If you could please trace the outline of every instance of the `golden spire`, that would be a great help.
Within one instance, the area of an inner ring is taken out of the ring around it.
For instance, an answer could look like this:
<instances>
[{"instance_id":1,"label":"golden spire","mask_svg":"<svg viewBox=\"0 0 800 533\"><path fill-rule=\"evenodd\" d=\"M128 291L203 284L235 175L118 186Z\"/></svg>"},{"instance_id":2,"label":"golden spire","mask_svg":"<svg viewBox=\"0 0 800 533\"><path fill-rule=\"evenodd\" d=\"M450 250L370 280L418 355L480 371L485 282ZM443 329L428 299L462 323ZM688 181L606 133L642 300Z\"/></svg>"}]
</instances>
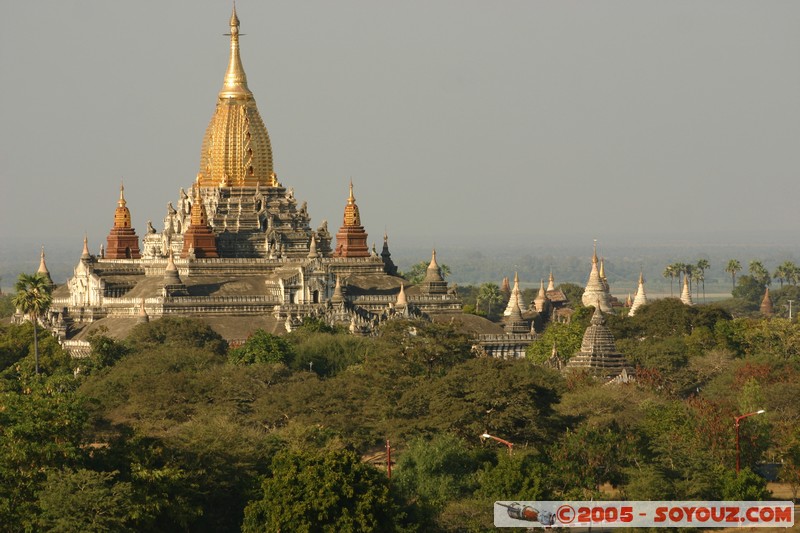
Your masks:
<instances>
[{"instance_id":1,"label":"golden spire","mask_svg":"<svg viewBox=\"0 0 800 533\"><path fill-rule=\"evenodd\" d=\"M355 197L354 197L352 180L350 180L349 191L349 196L346 207L345 207L343 223L344 226L361 226L360 215L358 207L355 202Z\"/></svg>"},{"instance_id":2,"label":"golden spire","mask_svg":"<svg viewBox=\"0 0 800 533\"><path fill-rule=\"evenodd\" d=\"M126 206L126 201L124 197L124 184L121 182L120 189L120 196L118 202L118 206L115 211L114 222L114 228L131 228L131 217L129 209Z\"/></svg>"},{"instance_id":3,"label":"golden spire","mask_svg":"<svg viewBox=\"0 0 800 533\"><path fill-rule=\"evenodd\" d=\"M594 246L593 250L592 263L596 265L598 263L597 250L597 239L594 239Z\"/></svg>"},{"instance_id":4,"label":"golden spire","mask_svg":"<svg viewBox=\"0 0 800 533\"><path fill-rule=\"evenodd\" d=\"M200 163L201 185L205 187L230 187L278 186L273 169L271 144L267 130L259 114L254 97L248 86L240 55L239 42L239 20L234 6L230 21L230 56L222 88L219 93L215 112L207 128L202 144Z\"/></svg>"},{"instance_id":5,"label":"golden spire","mask_svg":"<svg viewBox=\"0 0 800 533\"><path fill-rule=\"evenodd\" d=\"M230 21L230 53L229 64L225 75L223 87L219 94L220 98L234 98L251 95L252 94L247 85L247 80L240 57L239 46L239 20L236 13L235 3L234 5Z\"/></svg>"}]
</instances>

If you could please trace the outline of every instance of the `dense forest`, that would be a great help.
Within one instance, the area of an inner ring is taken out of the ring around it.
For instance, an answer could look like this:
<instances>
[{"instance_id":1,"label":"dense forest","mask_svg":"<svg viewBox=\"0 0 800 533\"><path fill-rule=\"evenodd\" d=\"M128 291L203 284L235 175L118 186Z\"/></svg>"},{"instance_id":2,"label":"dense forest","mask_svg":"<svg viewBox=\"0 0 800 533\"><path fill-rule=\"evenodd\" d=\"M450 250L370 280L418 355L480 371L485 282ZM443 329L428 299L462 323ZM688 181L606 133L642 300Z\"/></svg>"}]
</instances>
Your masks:
<instances>
[{"instance_id":1,"label":"dense forest","mask_svg":"<svg viewBox=\"0 0 800 533\"><path fill-rule=\"evenodd\" d=\"M166 318L139 325L122 341L99 334L91 338L92 354L85 359L71 359L49 333L38 330L39 375L35 368L32 324L0 324L0 531L481 531L491 529L493 500L602 499L756 500L770 497L762 474L764 462L774 464L779 478L796 492L800 484L800 328L796 320L756 316L758 294L745 294L722 305L685 306L676 299L654 300L633 317L605 316L619 349L636 369L636 382L609 386L581 373L564 374L542 365L556 342L564 358L576 351L593 310L578 305L571 322L546 324L524 360L504 360L475 357L472 339L450 326L421 321L389 321L375 337L357 337L312 320L282 338L258 331L241 346L232 347L200 321ZM737 477L734 417L764 409L767 413L746 419L741 426L741 472ZM513 454L498 442L479 438L485 431L514 443ZM387 476L385 450L388 439L394 464L391 479ZM796 297L788 285L774 292L777 300Z\"/></svg>"}]
</instances>

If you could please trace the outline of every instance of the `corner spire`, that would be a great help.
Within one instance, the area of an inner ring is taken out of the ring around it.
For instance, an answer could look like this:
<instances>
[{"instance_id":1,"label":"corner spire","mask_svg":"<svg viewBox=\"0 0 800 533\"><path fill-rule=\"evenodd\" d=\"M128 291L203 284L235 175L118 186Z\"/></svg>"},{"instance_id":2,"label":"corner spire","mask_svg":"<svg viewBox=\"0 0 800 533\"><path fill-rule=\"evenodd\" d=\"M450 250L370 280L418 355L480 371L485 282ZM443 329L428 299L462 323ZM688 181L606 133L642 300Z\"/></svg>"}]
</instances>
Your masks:
<instances>
[{"instance_id":1,"label":"corner spire","mask_svg":"<svg viewBox=\"0 0 800 533\"><path fill-rule=\"evenodd\" d=\"M247 86L247 80L240 57L239 46L239 21L234 3L232 14L230 20L230 53L229 64L225 75L223 87L219 94L220 98L252 97L252 93Z\"/></svg>"},{"instance_id":2,"label":"corner spire","mask_svg":"<svg viewBox=\"0 0 800 533\"><path fill-rule=\"evenodd\" d=\"M45 256L44 247L42 244L40 259L40 265L36 274L46 279L50 286L55 286L45 262Z\"/></svg>"},{"instance_id":3,"label":"corner spire","mask_svg":"<svg viewBox=\"0 0 800 533\"><path fill-rule=\"evenodd\" d=\"M404 284L401 282L400 288L397 300L394 307L405 307L408 305L407 298L404 288Z\"/></svg>"},{"instance_id":4,"label":"corner spire","mask_svg":"<svg viewBox=\"0 0 800 533\"><path fill-rule=\"evenodd\" d=\"M90 259L91 255L88 248L88 235L86 234L84 235L83 244L83 248L81 258L83 260Z\"/></svg>"},{"instance_id":5,"label":"corner spire","mask_svg":"<svg viewBox=\"0 0 800 533\"><path fill-rule=\"evenodd\" d=\"M49 275L49 272L46 265L45 260L45 253L44 246L43 244L41 248L40 261L40 265L37 272L39 274L45 274Z\"/></svg>"}]
</instances>

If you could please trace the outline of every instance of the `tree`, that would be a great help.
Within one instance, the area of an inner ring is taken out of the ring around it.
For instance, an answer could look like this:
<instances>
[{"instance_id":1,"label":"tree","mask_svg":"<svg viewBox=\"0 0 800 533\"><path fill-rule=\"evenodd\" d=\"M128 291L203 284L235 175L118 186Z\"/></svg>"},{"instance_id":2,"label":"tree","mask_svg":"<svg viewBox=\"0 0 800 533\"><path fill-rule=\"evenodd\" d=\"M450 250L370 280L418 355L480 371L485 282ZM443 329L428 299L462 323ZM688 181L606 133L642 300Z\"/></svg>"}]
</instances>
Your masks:
<instances>
[{"instance_id":1,"label":"tree","mask_svg":"<svg viewBox=\"0 0 800 533\"><path fill-rule=\"evenodd\" d=\"M763 287L765 287L771 284L771 277L768 270L764 267L762 263L755 260L750 262L749 267L749 271L752 277Z\"/></svg>"},{"instance_id":2,"label":"tree","mask_svg":"<svg viewBox=\"0 0 800 533\"><path fill-rule=\"evenodd\" d=\"M470 495L474 489L474 475L481 465L481 461L476 456L475 452L469 449L463 440L448 433L440 433L430 439L420 438L413 440L399 458L393 482L406 497L419 503L426 521L433 521L449 502Z\"/></svg>"},{"instance_id":3,"label":"tree","mask_svg":"<svg viewBox=\"0 0 800 533\"><path fill-rule=\"evenodd\" d=\"M84 406L85 401L70 390L67 382L54 382L57 378L50 378L42 384L41 379L30 378L22 385L23 393L13 392L0 393L0 531L20 531L25 529L22 525L28 523L36 512L36 494L42 487L50 470L73 466L85 460L84 444L88 414Z\"/></svg>"},{"instance_id":4,"label":"tree","mask_svg":"<svg viewBox=\"0 0 800 533\"><path fill-rule=\"evenodd\" d=\"M797 265L790 261L785 261L778 266L773 274L773 278L778 279L780 283L780 287L783 288L783 283L785 281L794 285L797 283L798 271Z\"/></svg>"},{"instance_id":5,"label":"tree","mask_svg":"<svg viewBox=\"0 0 800 533\"><path fill-rule=\"evenodd\" d=\"M732 283L732 290L736 288L736 274L743 269L742 268L741 264L738 260L734 259L730 259L726 266L725 271L731 275Z\"/></svg>"},{"instance_id":6,"label":"tree","mask_svg":"<svg viewBox=\"0 0 800 533\"><path fill-rule=\"evenodd\" d=\"M324 532L353 531L394 531L402 529L403 512L393 498L387 478L373 467L361 462L359 457L353 451L332 451L323 453L289 450L284 450L274 457L271 466L271 475L265 478L262 484L259 498L251 501L245 509L242 531L247 532L273 531Z\"/></svg>"},{"instance_id":7,"label":"tree","mask_svg":"<svg viewBox=\"0 0 800 533\"><path fill-rule=\"evenodd\" d=\"M63 469L49 471L46 482L38 495L38 504L41 511L35 525L47 531L79 531L84 532L133 531L131 519L135 513L130 482L117 482L115 472L99 472L83 469L72 470Z\"/></svg>"},{"instance_id":8,"label":"tree","mask_svg":"<svg viewBox=\"0 0 800 533\"><path fill-rule=\"evenodd\" d=\"M704 275L706 270L710 268L710 264L708 260L704 259L699 259L696 265L696 269L700 272L699 280L700 280L702 284L703 294L703 299L705 302L705 289L704 285L705 277Z\"/></svg>"},{"instance_id":9,"label":"tree","mask_svg":"<svg viewBox=\"0 0 800 533\"><path fill-rule=\"evenodd\" d=\"M230 363L242 365L258 363L278 363L289 364L294 356L292 347L284 338L268 333L260 329L254 332L247 340L243 346L229 351L228 359Z\"/></svg>"},{"instance_id":10,"label":"tree","mask_svg":"<svg viewBox=\"0 0 800 533\"><path fill-rule=\"evenodd\" d=\"M498 286L493 283L485 283L480 286L477 302L484 302L487 307L487 316L491 316L493 306L501 302L502 300L502 294Z\"/></svg>"},{"instance_id":11,"label":"tree","mask_svg":"<svg viewBox=\"0 0 800 533\"><path fill-rule=\"evenodd\" d=\"M585 288L573 283L563 283L558 285L558 289L562 291L566 297L568 301L573 307L577 307L582 306L582 296L584 292Z\"/></svg>"},{"instance_id":12,"label":"tree","mask_svg":"<svg viewBox=\"0 0 800 533\"><path fill-rule=\"evenodd\" d=\"M736 286L732 292L732 296L746 301L750 303L752 309L755 305L755 309L759 305L764 295L764 285L754 277L749 275L742 275L739 278Z\"/></svg>"},{"instance_id":13,"label":"tree","mask_svg":"<svg viewBox=\"0 0 800 533\"><path fill-rule=\"evenodd\" d=\"M37 326L38 320L47 311L52 301L51 290L51 286L48 280L44 275L36 274L30 275L21 273L15 286L16 294L12 300L14 305L23 313L29 315L34 328L34 338L35 372L39 375L39 356Z\"/></svg>"},{"instance_id":14,"label":"tree","mask_svg":"<svg viewBox=\"0 0 800 533\"><path fill-rule=\"evenodd\" d=\"M166 317L135 326L126 340L126 344L134 351L145 351L149 349L156 349L167 346L173 349L184 349L193 347L209 351L219 355L225 354L228 348L227 343L220 335L199 319Z\"/></svg>"},{"instance_id":15,"label":"tree","mask_svg":"<svg viewBox=\"0 0 800 533\"><path fill-rule=\"evenodd\" d=\"M670 290L671 298L674 294L673 288L673 284L675 277L680 273L675 269L675 264L671 264L666 266L662 274L664 278L670 278Z\"/></svg>"}]
</instances>

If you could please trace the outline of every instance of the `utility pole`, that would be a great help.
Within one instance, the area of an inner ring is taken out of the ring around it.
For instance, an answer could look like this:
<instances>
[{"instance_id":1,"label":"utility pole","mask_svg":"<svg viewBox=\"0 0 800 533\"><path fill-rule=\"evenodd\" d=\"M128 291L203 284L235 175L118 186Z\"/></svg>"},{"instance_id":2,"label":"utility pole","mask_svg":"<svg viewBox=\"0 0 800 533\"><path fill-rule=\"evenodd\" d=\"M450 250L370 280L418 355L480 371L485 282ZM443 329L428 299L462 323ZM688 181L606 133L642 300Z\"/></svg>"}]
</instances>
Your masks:
<instances>
[{"instance_id":1,"label":"utility pole","mask_svg":"<svg viewBox=\"0 0 800 533\"><path fill-rule=\"evenodd\" d=\"M792 320L793 316L792 315L792 304L794 300L790 300L787 300L789 305L789 320Z\"/></svg>"},{"instance_id":2,"label":"utility pole","mask_svg":"<svg viewBox=\"0 0 800 533\"><path fill-rule=\"evenodd\" d=\"M735 417L736 446L736 472L738 477L740 469L740 434L739 429L741 420L756 415L765 413L765 409L761 409L756 412L749 413L739 416Z\"/></svg>"}]
</instances>

